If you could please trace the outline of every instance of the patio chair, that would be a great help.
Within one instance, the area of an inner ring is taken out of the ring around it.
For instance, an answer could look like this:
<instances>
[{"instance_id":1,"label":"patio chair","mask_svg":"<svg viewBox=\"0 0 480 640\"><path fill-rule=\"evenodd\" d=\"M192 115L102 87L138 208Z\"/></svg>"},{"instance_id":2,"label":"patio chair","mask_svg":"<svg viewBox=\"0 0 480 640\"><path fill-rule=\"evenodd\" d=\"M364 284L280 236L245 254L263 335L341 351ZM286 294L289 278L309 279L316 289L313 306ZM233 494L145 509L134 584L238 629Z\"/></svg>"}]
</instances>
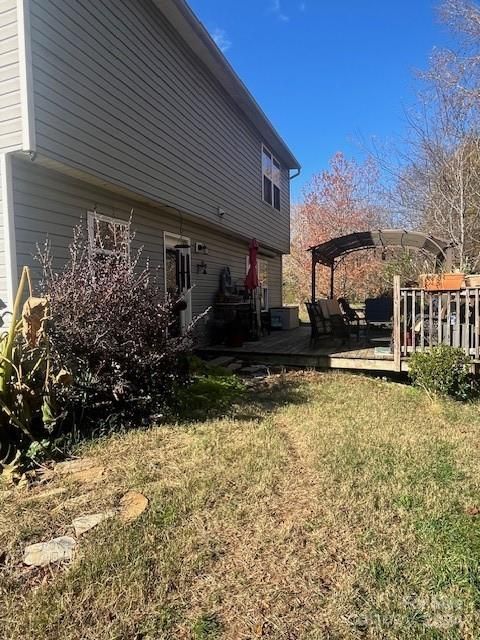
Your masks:
<instances>
[{"instance_id":1,"label":"patio chair","mask_svg":"<svg viewBox=\"0 0 480 640\"><path fill-rule=\"evenodd\" d=\"M330 323L330 331L333 336L334 337L341 340L341 344L344 344L350 340L350 324L344 314L338 301L334 299L328 299L321 301L324 305L326 310L325 313Z\"/></svg>"},{"instance_id":2,"label":"patio chair","mask_svg":"<svg viewBox=\"0 0 480 640\"><path fill-rule=\"evenodd\" d=\"M356 310L351 307L347 299L343 297L338 298L338 303L344 317L347 322L350 326L356 326L356 331L357 341L361 340L360 339L360 326L362 322L366 325L367 323L365 319L360 317Z\"/></svg>"},{"instance_id":3,"label":"patio chair","mask_svg":"<svg viewBox=\"0 0 480 640\"><path fill-rule=\"evenodd\" d=\"M317 302L306 302L305 304L309 317L311 328L310 344L317 343L319 339L328 333L326 322L319 303Z\"/></svg>"},{"instance_id":4,"label":"patio chair","mask_svg":"<svg viewBox=\"0 0 480 640\"><path fill-rule=\"evenodd\" d=\"M372 325L385 326L392 326L393 306L393 299L387 296L383 296L378 298L370 298L365 301L365 317L367 328L367 339L369 339L370 329Z\"/></svg>"},{"instance_id":5,"label":"patio chair","mask_svg":"<svg viewBox=\"0 0 480 640\"><path fill-rule=\"evenodd\" d=\"M320 337L327 335L332 335L335 339L340 339L343 345L350 339L350 333L348 325L345 321L337 302L332 300L322 299L314 303L306 303L312 329L311 338L312 343L317 342Z\"/></svg>"}]
</instances>

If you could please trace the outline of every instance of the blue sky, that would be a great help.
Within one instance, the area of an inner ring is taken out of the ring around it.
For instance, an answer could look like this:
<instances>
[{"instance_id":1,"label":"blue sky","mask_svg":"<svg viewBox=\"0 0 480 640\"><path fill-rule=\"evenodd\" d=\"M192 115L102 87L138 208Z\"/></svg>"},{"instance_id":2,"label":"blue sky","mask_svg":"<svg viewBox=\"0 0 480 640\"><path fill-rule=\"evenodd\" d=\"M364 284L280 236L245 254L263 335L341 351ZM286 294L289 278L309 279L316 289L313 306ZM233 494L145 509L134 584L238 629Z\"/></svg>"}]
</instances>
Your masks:
<instances>
[{"instance_id":1,"label":"blue sky","mask_svg":"<svg viewBox=\"0 0 480 640\"><path fill-rule=\"evenodd\" d=\"M191 7L220 44L229 60L302 164L302 176L292 183L294 200L298 198L302 188L312 175L326 167L331 156L339 150L356 157L362 154L361 139L369 140L374 135L384 142L401 135L404 126L403 111L413 100L413 72L426 67L433 47L445 45L448 39L444 27L438 23L435 8L439 2L432 0L189 0Z\"/></svg>"}]
</instances>

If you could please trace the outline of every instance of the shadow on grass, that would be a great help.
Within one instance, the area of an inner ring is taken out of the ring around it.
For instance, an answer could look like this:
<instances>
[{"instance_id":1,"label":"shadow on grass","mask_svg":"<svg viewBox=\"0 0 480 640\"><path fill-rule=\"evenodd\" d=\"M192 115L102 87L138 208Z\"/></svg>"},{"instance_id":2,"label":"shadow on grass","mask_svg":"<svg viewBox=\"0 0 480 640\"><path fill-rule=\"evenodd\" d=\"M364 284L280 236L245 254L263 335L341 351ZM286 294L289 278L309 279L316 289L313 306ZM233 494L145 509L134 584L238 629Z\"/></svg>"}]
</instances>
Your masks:
<instances>
[{"instance_id":1,"label":"shadow on grass","mask_svg":"<svg viewBox=\"0 0 480 640\"><path fill-rule=\"evenodd\" d=\"M272 377L245 380L229 372L218 369L205 375L196 376L191 385L181 390L174 416L185 421L197 422L214 419L229 418L240 421L257 421L263 419L266 413L271 413L279 408L294 404L301 404L309 400L308 390L302 378L283 375Z\"/></svg>"}]
</instances>

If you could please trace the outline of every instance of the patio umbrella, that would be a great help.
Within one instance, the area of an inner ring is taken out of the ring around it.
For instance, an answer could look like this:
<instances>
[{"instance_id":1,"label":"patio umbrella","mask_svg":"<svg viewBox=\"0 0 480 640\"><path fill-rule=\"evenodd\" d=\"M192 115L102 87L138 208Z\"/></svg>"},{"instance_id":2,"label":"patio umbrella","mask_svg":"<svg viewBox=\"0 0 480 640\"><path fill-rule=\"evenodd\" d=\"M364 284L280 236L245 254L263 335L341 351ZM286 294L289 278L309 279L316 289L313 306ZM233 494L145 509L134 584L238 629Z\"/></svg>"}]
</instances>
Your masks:
<instances>
[{"instance_id":1,"label":"patio umbrella","mask_svg":"<svg viewBox=\"0 0 480 640\"><path fill-rule=\"evenodd\" d=\"M256 239L251 239L249 246L249 267L247 275L245 281L245 286L248 291L253 291L259 286L258 275L257 257L258 249L258 244Z\"/></svg>"},{"instance_id":2,"label":"patio umbrella","mask_svg":"<svg viewBox=\"0 0 480 640\"><path fill-rule=\"evenodd\" d=\"M256 291L259 285L257 256L258 252L258 244L256 239L252 239L249 245L249 267L247 275L245 279L245 286L247 291L251 292L252 310L252 331L253 337L258 338L259 328L260 325L259 312L257 301Z\"/></svg>"}]
</instances>

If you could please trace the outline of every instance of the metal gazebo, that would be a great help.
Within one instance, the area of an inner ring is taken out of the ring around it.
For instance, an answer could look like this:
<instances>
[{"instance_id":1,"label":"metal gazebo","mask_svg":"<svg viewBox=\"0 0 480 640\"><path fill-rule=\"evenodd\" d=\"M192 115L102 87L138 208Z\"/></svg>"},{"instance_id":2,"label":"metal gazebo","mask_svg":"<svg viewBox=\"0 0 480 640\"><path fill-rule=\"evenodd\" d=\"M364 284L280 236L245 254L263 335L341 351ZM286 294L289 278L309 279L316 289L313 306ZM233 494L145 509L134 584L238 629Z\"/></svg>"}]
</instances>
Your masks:
<instances>
[{"instance_id":1,"label":"metal gazebo","mask_svg":"<svg viewBox=\"0 0 480 640\"><path fill-rule=\"evenodd\" d=\"M325 242L309 248L312 255L312 268L311 281L312 303L316 298L316 265L321 264L330 268L330 298L334 297L334 284L335 270L339 263L346 255L358 251L368 249L395 247L412 248L425 252L434 256L439 265L444 265L447 269L451 267L453 256L453 244L444 239L420 232L401 229L380 229L353 233L332 239Z\"/></svg>"}]
</instances>

